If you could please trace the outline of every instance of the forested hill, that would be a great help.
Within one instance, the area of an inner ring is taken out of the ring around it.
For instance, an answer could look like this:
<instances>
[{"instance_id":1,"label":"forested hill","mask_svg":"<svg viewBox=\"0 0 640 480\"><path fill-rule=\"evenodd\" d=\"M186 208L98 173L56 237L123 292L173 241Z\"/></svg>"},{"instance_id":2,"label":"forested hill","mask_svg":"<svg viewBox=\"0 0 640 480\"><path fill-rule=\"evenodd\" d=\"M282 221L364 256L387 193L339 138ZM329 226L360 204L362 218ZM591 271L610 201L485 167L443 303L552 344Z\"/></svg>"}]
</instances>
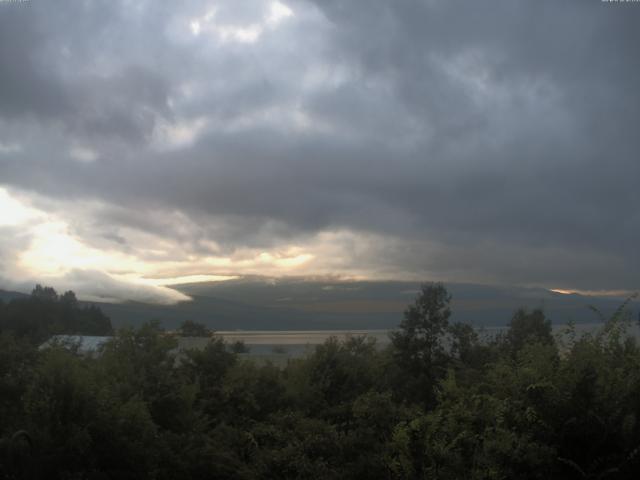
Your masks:
<instances>
[{"instance_id":1,"label":"forested hill","mask_svg":"<svg viewBox=\"0 0 640 480\"><path fill-rule=\"evenodd\" d=\"M123 304L98 304L110 317L114 325L139 325L148 319L160 319L167 328L176 328L185 318L200 322L215 330L288 330L363 329L388 329L396 326L406 306L421 288L418 282L381 281L353 282L288 278L273 279L260 277L252 277L220 282L179 285L172 287L192 297L192 301L170 306L162 306L128 302ZM447 288L452 293L453 320L479 326L505 326L519 307L542 308L554 324L599 322L598 318L589 309L590 305L596 306L607 315L611 314L624 299L618 298L587 297L575 294L566 295L539 288L500 287L469 284L448 284ZM630 306L637 316L638 302Z\"/></svg>"},{"instance_id":2,"label":"forested hill","mask_svg":"<svg viewBox=\"0 0 640 480\"><path fill-rule=\"evenodd\" d=\"M0 289L0 301L5 302L5 303L15 299L23 299L28 297L29 295L22 293L13 291L9 291Z\"/></svg>"}]
</instances>

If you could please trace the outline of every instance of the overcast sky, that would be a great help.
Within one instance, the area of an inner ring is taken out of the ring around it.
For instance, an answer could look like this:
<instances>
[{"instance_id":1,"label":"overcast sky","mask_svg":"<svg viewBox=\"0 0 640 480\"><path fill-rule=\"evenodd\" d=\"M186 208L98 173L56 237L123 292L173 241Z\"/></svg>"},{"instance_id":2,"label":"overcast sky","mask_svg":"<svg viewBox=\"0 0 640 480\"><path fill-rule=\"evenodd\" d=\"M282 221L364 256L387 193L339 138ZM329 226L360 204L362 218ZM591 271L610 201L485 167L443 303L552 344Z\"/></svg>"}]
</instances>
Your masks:
<instances>
[{"instance_id":1,"label":"overcast sky","mask_svg":"<svg viewBox=\"0 0 640 480\"><path fill-rule=\"evenodd\" d=\"M170 301L185 298L162 284L240 274L287 275L334 275L357 278L435 280L524 285L575 290L632 290L640 288L640 3L609 3L598 0L476 1L434 0L269 1L35 0L0 4L0 288L28 288L36 281L76 290L81 297Z\"/></svg>"}]
</instances>

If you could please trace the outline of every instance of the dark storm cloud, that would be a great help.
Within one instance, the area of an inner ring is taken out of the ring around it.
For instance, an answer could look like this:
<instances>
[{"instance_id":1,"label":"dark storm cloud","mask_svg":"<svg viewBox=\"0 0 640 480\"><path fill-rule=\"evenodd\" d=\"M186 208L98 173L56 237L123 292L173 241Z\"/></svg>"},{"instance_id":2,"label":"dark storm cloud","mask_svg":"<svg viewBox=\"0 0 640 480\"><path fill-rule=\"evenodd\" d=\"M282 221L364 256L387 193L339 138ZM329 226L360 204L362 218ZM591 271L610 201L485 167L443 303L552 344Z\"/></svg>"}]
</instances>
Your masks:
<instances>
[{"instance_id":1,"label":"dark storm cloud","mask_svg":"<svg viewBox=\"0 0 640 480\"><path fill-rule=\"evenodd\" d=\"M46 116L57 114L68 109L68 101L65 90L58 85L54 76L58 72L47 72L46 68L40 64L38 54L46 41L32 22L33 12L28 8L17 8L13 5L4 5L0 15L0 76L2 83L0 94L1 114L9 118L28 113Z\"/></svg>"},{"instance_id":2,"label":"dark storm cloud","mask_svg":"<svg viewBox=\"0 0 640 480\"><path fill-rule=\"evenodd\" d=\"M273 29L265 23L270 2L220 3L213 17L216 27L263 25L255 44L225 40L203 18L211 7L201 2L30 2L29 8L0 8L1 121L13 128L10 140L24 144L19 160L0 153L1 182L57 198L98 200L107 206L94 212L95 240L130 245L119 229L135 229L178 241L195 253L277 245L329 230L346 229L377 234L391 242L354 256L360 267L368 262L384 271L502 282L555 284L588 288L633 288L637 286L640 188L640 138L637 134L640 113L639 6L586 1L497 2L418 1L296 1L290 4L295 16ZM69 154L75 144L94 151L97 159L80 164ZM189 24L200 18L202 33L192 36Z\"/></svg>"},{"instance_id":3,"label":"dark storm cloud","mask_svg":"<svg viewBox=\"0 0 640 480\"><path fill-rule=\"evenodd\" d=\"M152 132L156 117L166 113L166 81L151 63L140 63L142 56L136 50L137 37L133 33L130 18L117 8L117 2L49 2L35 1L17 5L2 5L0 12L0 71L2 82L0 93L0 116L15 122L17 117L29 117L50 128L62 126L67 132L100 140L114 137L130 142L141 140ZM146 55L154 55L156 51L150 50ZM122 29L110 28L122 24Z\"/></svg>"}]
</instances>

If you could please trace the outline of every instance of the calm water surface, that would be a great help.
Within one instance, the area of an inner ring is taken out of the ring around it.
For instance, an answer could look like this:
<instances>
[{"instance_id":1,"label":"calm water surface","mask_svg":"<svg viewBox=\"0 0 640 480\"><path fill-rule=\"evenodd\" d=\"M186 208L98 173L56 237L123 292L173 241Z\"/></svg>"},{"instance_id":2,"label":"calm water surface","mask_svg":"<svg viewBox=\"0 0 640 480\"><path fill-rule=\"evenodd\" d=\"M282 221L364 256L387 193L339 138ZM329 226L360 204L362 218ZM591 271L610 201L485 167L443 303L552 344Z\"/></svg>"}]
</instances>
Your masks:
<instances>
[{"instance_id":1,"label":"calm water surface","mask_svg":"<svg viewBox=\"0 0 640 480\"><path fill-rule=\"evenodd\" d=\"M382 347L389 343L389 330L380 329L378 330L324 330L302 331L289 330L281 331L217 331L216 333L221 336L228 342L242 341L250 349L250 353L260 355L274 353L293 355L298 355L312 351L315 346L323 343L329 338L333 336L342 341L350 336L365 336L375 338L378 345ZM576 324L574 328L578 337L583 334L596 332L598 328L602 328L603 323L589 323L587 324ZM481 338L490 338L507 328L502 326L500 327L481 327L476 329ZM637 322L630 325L629 333L640 339L640 329ZM554 335L562 335L567 329L567 325L553 325Z\"/></svg>"}]
</instances>

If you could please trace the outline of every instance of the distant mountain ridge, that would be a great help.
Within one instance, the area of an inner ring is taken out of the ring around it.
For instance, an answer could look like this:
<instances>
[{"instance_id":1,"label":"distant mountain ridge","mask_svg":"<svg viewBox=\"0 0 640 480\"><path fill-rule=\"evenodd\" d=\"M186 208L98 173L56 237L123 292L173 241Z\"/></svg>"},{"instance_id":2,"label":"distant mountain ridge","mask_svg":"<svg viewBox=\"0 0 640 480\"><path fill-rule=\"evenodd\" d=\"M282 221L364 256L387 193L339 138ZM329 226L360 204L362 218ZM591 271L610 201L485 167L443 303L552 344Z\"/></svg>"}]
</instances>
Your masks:
<instances>
[{"instance_id":1,"label":"distant mountain ridge","mask_svg":"<svg viewBox=\"0 0 640 480\"><path fill-rule=\"evenodd\" d=\"M156 305L133 302L117 304L92 302L101 308L111 319L114 326L137 325L152 319L160 320L166 328L176 328L184 319L200 322L215 330L323 330L346 329L389 329L397 326L406 307L412 303L421 286L419 282L386 281L342 281L317 279L246 277L227 281L177 285L172 288L192 297L192 301L169 305ZM599 320L588 308L591 304L607 315L611 314L624 300L617 298L591 297L574 294L563 294L540 288L508 287L450 283L445 285L452 296L452 319L480 327L502 326L508 323L514 311L521 307L530 308L542 308L555 325L565 323L571 320L577 323L593 323ZM0 297L19 295L12 292L1 292ZM636 317L639 305L635 302L631 306Z\"/></svg>"},{"instance_id":2,"label":"distant mountain ridge","mask_svg":"<svg viewBox=\"0 0 640 480\"><path fill-rule=\"evenodd\" d=\"M8 302L15 299L24 298L28 297L29 295L24 293L12 291L0 290L0 300L4 302Z\"/></svg>"}]
</instances>

